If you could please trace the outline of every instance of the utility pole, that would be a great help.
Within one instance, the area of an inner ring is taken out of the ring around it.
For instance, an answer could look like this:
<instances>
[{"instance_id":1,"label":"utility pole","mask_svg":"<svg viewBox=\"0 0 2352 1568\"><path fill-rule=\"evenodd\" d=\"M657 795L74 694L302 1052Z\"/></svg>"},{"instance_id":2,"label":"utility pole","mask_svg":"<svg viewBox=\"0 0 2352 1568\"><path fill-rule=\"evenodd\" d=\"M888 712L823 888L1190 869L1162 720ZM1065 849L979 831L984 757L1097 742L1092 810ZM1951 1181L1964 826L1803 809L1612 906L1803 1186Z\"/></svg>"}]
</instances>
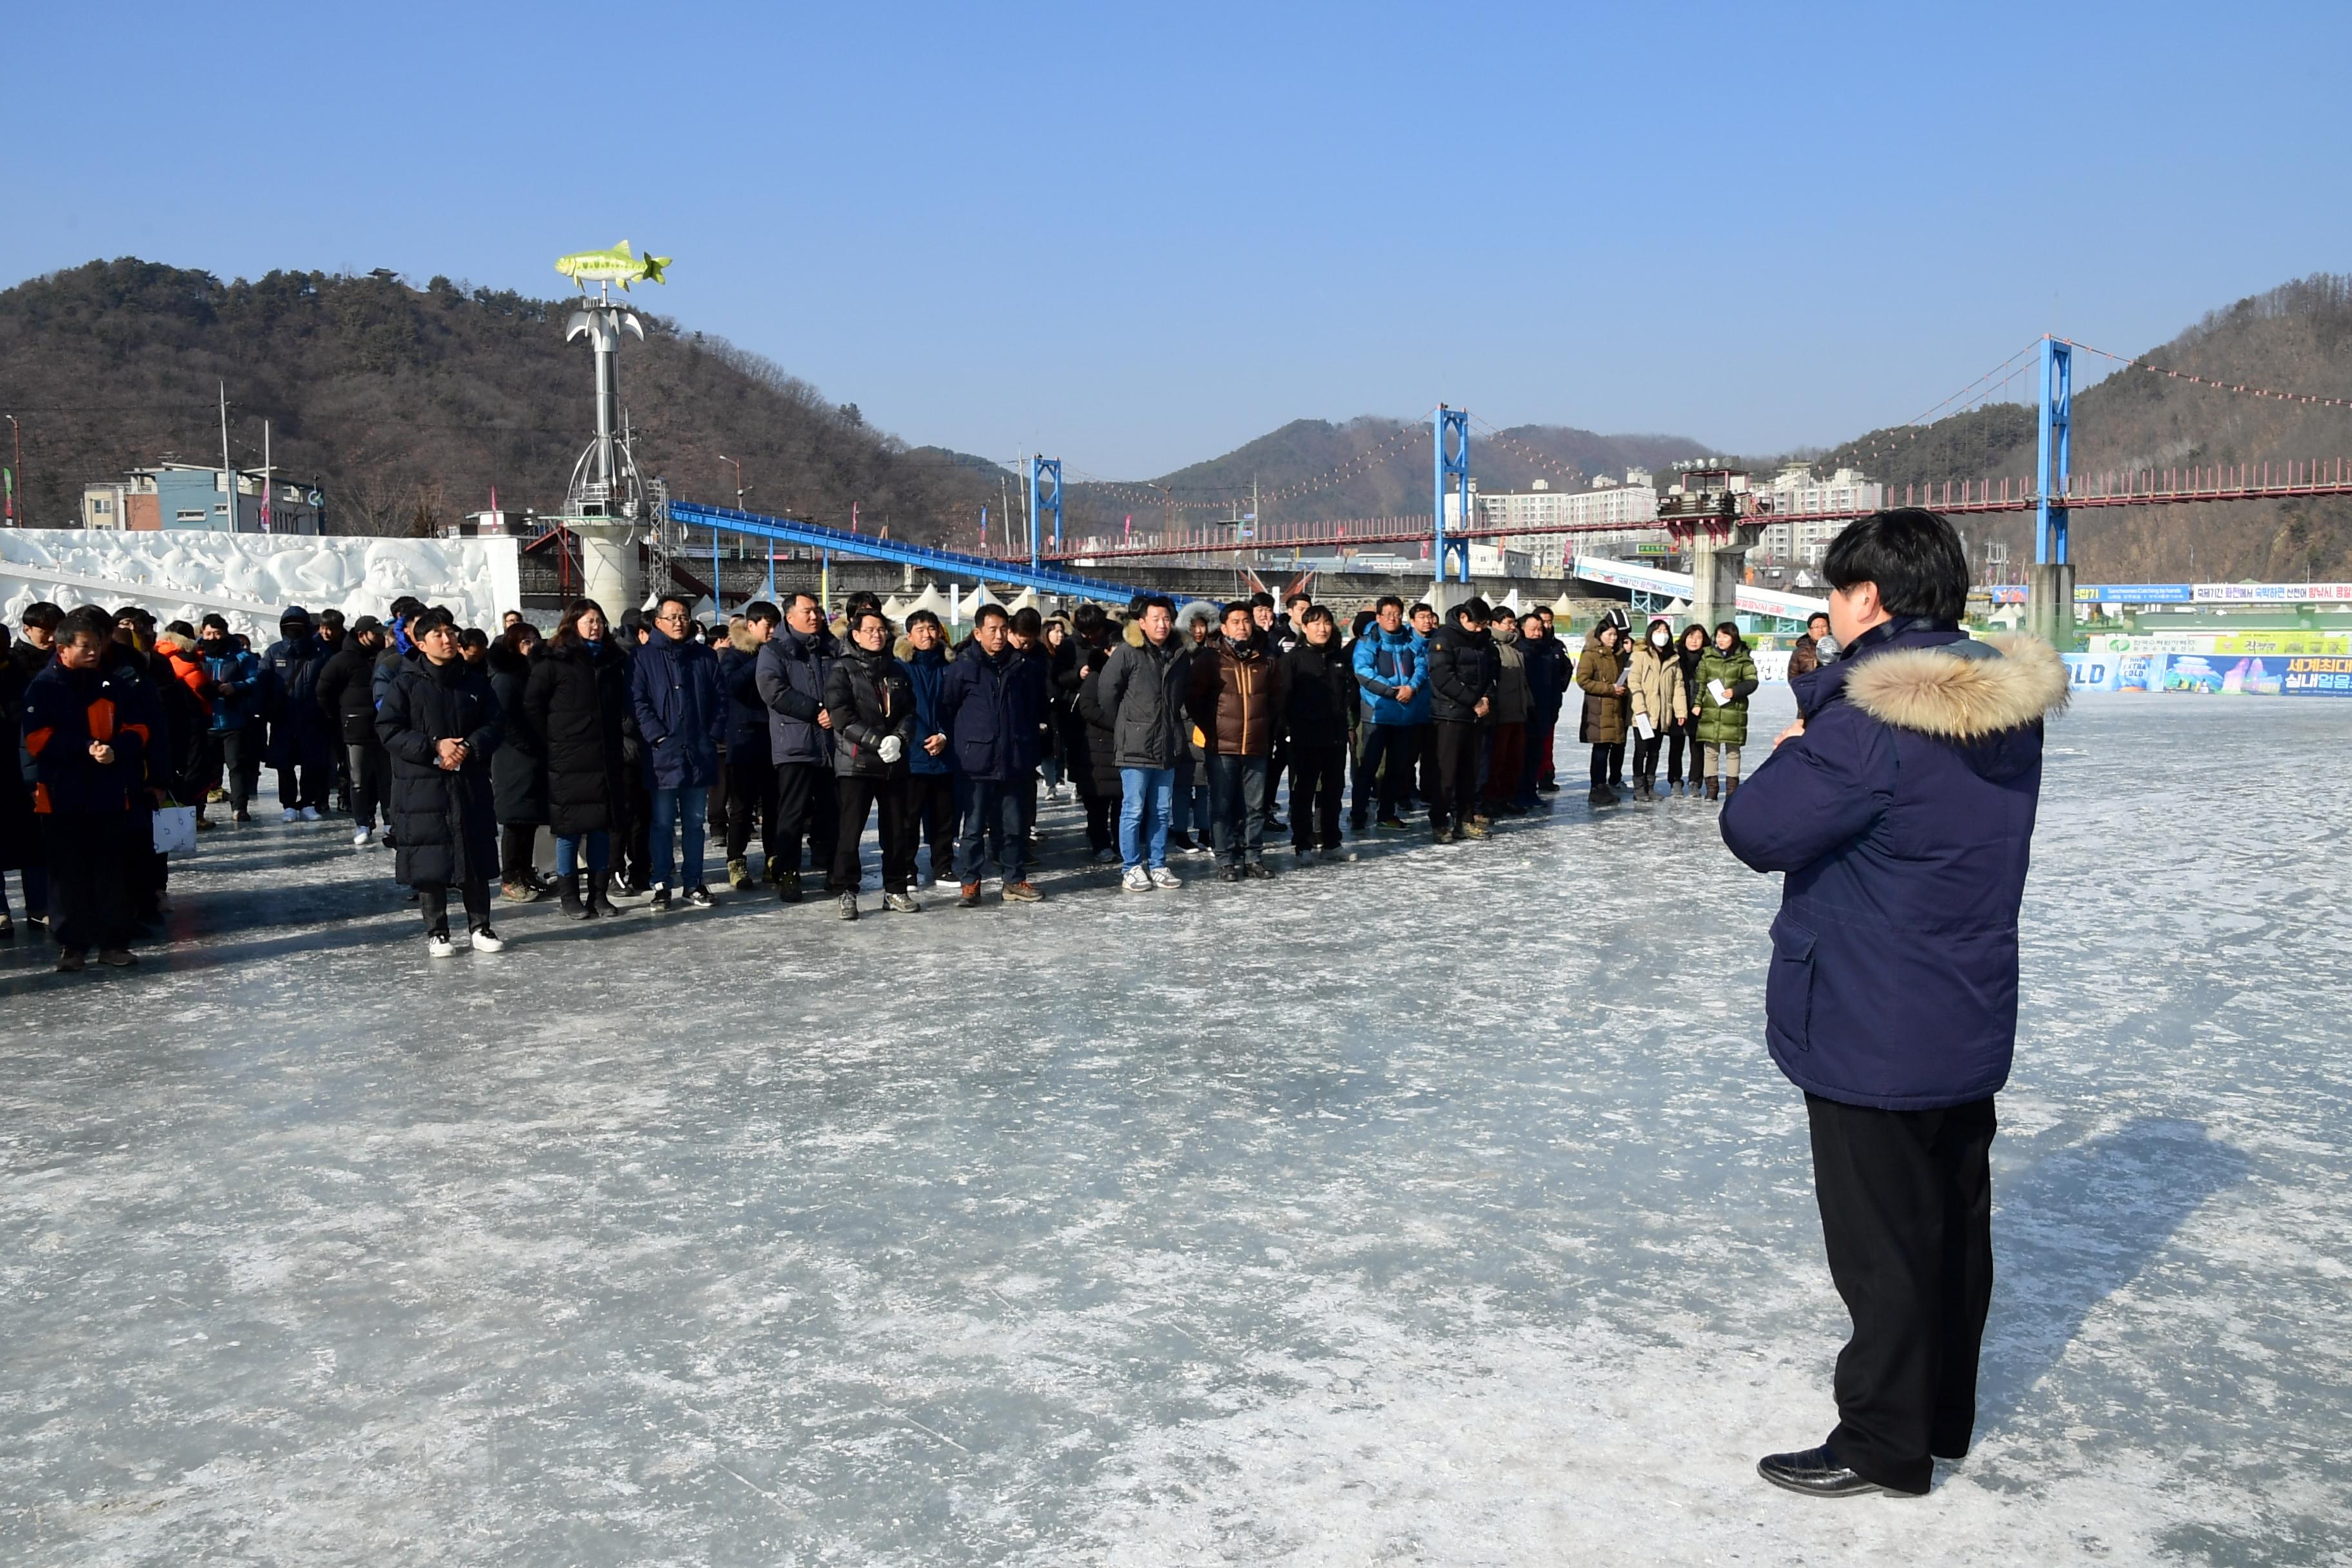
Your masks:
<instances>
[{"instance_id":1,"label":"utility pole","mask_svg":"<svg viewBox=\"0 0 2352 1568\"><path fill-rule=\"evenodd\" d=\"M262 533L272 533L271 486L273 470L271 457L271 438L272 422L266 417L265 422L264 460L259 509L259 521Z\"/></svg>"},{"instance_id":2,"label":"utility pole","mask_svg":"<svg viewBox=\"0 0 2352 1568\"><path fill-rule=\"evenodd\" d=\"M16 416L12 414L5 416L12 426L15 456L13 467L9 469L5 498L5 525L11 527L22 526L16 505L16 493L23 484L21 426Z\"/></svg>"},{"instance_id":3,"label":"utility pole","mask_svg":"<svg viewBox=\"0 0 2352 1568\"><path fill-rule=\"evenodd\" d=\"M235 533L236 520L236 494L235 485L235 473L231 459L224 379L219 382L219 410L224 485L226 492L227 503L228 531Z\"/></svg>"}]
</instances>

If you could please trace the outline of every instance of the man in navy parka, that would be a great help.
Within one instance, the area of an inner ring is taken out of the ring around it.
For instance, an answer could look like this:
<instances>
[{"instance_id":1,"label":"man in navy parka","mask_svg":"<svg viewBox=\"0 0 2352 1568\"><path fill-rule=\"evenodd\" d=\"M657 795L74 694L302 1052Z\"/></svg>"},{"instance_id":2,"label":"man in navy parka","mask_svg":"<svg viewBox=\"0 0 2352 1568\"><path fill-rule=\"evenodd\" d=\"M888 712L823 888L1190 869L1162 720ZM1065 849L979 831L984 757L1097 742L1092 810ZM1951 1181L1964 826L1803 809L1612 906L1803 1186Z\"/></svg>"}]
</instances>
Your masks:
<instances>
[{"instance_id":1,"label":"man in navy parka","mask_svg":"<svg viewBox=\"0 0 2352 1568\"><path fill-rule=\"evenodd\" d=\"M1768 1049L1805 1096L1830 1270L1853 1321L1833 1380L1840 1421L1821 1447L1765 1458L1759 1471L1776 1485L1818 1496L1927 1491L1935 1458L1960 1458L1972 1438L1978 1356L1991 1285L1989 1150L2015 1042L2018 995L2018 923L2040 788L2044 719L2065 704L2069 675L2056 652L2036 638L1973 642L1959 628L1969 577L1967 555L1950 524L1935 513L1909 508L1862 519L1838 537L1822 563L1842 658L1792 680L1800 718L1720 816L1725 842L1751 868L1785 874L1766 992Z\"/></svg>"}]
</instances>

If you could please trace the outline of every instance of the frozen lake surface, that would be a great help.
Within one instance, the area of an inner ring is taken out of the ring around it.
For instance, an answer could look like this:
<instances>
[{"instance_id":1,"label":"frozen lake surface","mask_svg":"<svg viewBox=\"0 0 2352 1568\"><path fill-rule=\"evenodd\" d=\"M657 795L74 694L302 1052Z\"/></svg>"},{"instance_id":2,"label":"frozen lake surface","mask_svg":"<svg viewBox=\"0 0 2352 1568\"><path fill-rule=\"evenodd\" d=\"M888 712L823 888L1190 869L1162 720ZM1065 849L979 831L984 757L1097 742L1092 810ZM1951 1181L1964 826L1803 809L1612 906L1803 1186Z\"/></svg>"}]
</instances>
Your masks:
<instances>
[{"instance_id":1,"label":"frozen lake surface","mask_svg":"<svg viewBox=\"0 0 2352 1568\"><path fill-rule=\"evenodd\" d=\"M173 884L182 942L131 975L53 976L26 940L0 952L0 1562L36 1563L2342 1563L2352 1559L2352 1096L2344 933L2352 703L2089 697L2054 729L2025 940L2023 1041L1995 1148L1997 1267L1978 1448L1925 1499L1819 1503L1768 1489L1754 1458L1821 1439L1844 1319L1822 1264L1800 1099L1760 1048L1761 990L1778 884L1734 863L1697 801L1590 816L1577 791L1484 846L1370 843L1360 859L1255 886L1129 897L1075 861L1073 812L1050 808L1045 903L837 922L829 905L724 897L717 911L568 926L547 905L499 917L509 952L430 963L382 853L355 854L336 827L217 831ZM1757 727L1774 732L1788 698L1768 688Z\"/></svg>"}]
</instances>

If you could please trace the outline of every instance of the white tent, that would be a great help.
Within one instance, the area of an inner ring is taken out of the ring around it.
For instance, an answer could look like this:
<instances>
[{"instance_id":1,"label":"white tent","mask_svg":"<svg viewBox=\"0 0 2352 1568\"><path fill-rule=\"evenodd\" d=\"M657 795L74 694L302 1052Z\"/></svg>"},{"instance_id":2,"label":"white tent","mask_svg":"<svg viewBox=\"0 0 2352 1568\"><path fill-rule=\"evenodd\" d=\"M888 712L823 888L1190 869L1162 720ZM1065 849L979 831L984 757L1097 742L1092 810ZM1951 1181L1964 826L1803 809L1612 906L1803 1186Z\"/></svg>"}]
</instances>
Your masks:
<instances>
[{"instance_id":1,"label":"white tent","mask_svg":"<svg viewBox=\"0 0 2352 1568\"><path fill-rule=\"evenodd\" d=\"M1573 613L1575 603L1571 595L1564 592L1551 605L1557 619L1567 620Z\"/></svg>"},{"instance_id":2,"label":"white tent","mask_svg":"<svg viewBox=\"0 0 2352 1568\"><path fill-rule=\"evenodd\" d=\"M908 615L919 609L926 609L944 620L948 617L950 606L948 597L942 594L936 583L926 586L923 593L905 604L904 612Z\"/></svg>"},{"instance_id":3,"label":"white tent","mask_svg":"<svg viewBox=\"0 0 2352 1568\"><path fill-rule=\"evenodd\" d=\"M1024 588L1022 593L1005 605L1009 612L1017 612L1025 608L1040 608L1039 597L1033 588Z\"/></svg>"},{"instance_id":4,"label":"white tent","mask_svg":"<svg viewBox=\"0 0 2352 1568\"><path fill-rule=\"evenodd\" d=\"M1507 595L1498 607L1508 611L1516 616L1520 611L1518 591L1515 586Z\"/></svg>"},{"instance_id":5,"label":"white tent","mask_svg":"<svg viewBox=\"0 0 2352 1568\"><path fill-rule=\"evenodd\" d=\"M961 616L965 619L974 618L983 606L1003 604L982 583L976 585L971 595L964 599L961 608Z\"/></svg>"},{"instance_id":6,"label":"white tent","mask_svg":"<svg viewBox=\"0 0 2352 1568\"><path fill-rule=\"evenodd\" d=\"M910 602L895 595L885 600L882 606L883 614L894 626L901 625Z\"/></svg>"}]
</instances>

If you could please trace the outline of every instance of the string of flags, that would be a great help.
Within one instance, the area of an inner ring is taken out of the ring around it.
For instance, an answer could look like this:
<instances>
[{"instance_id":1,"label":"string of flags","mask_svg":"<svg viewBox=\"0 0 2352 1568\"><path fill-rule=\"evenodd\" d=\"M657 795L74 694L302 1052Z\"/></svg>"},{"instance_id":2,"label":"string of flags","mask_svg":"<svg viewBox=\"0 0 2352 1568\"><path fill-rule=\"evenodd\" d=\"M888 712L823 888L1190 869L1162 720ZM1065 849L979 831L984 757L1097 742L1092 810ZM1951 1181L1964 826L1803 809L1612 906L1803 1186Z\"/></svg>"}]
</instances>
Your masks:
<instances>
[{"instance_id":1,"label":"string of flags","mask_svg":"<svg viewBox=\"0 0 2352 1568\"><path fill-rule=\"evenodd\" d=\"M2176 380L2186 381L2215 390L2260 398L2318 406L2352 407L2352 398L2296 393L2230 383L2154 364L2138 359L2123 356L2075 340L2059 340L2069 344L2116 363L2121 368L2140 370Z\"/></svg>"}]
</instances>

